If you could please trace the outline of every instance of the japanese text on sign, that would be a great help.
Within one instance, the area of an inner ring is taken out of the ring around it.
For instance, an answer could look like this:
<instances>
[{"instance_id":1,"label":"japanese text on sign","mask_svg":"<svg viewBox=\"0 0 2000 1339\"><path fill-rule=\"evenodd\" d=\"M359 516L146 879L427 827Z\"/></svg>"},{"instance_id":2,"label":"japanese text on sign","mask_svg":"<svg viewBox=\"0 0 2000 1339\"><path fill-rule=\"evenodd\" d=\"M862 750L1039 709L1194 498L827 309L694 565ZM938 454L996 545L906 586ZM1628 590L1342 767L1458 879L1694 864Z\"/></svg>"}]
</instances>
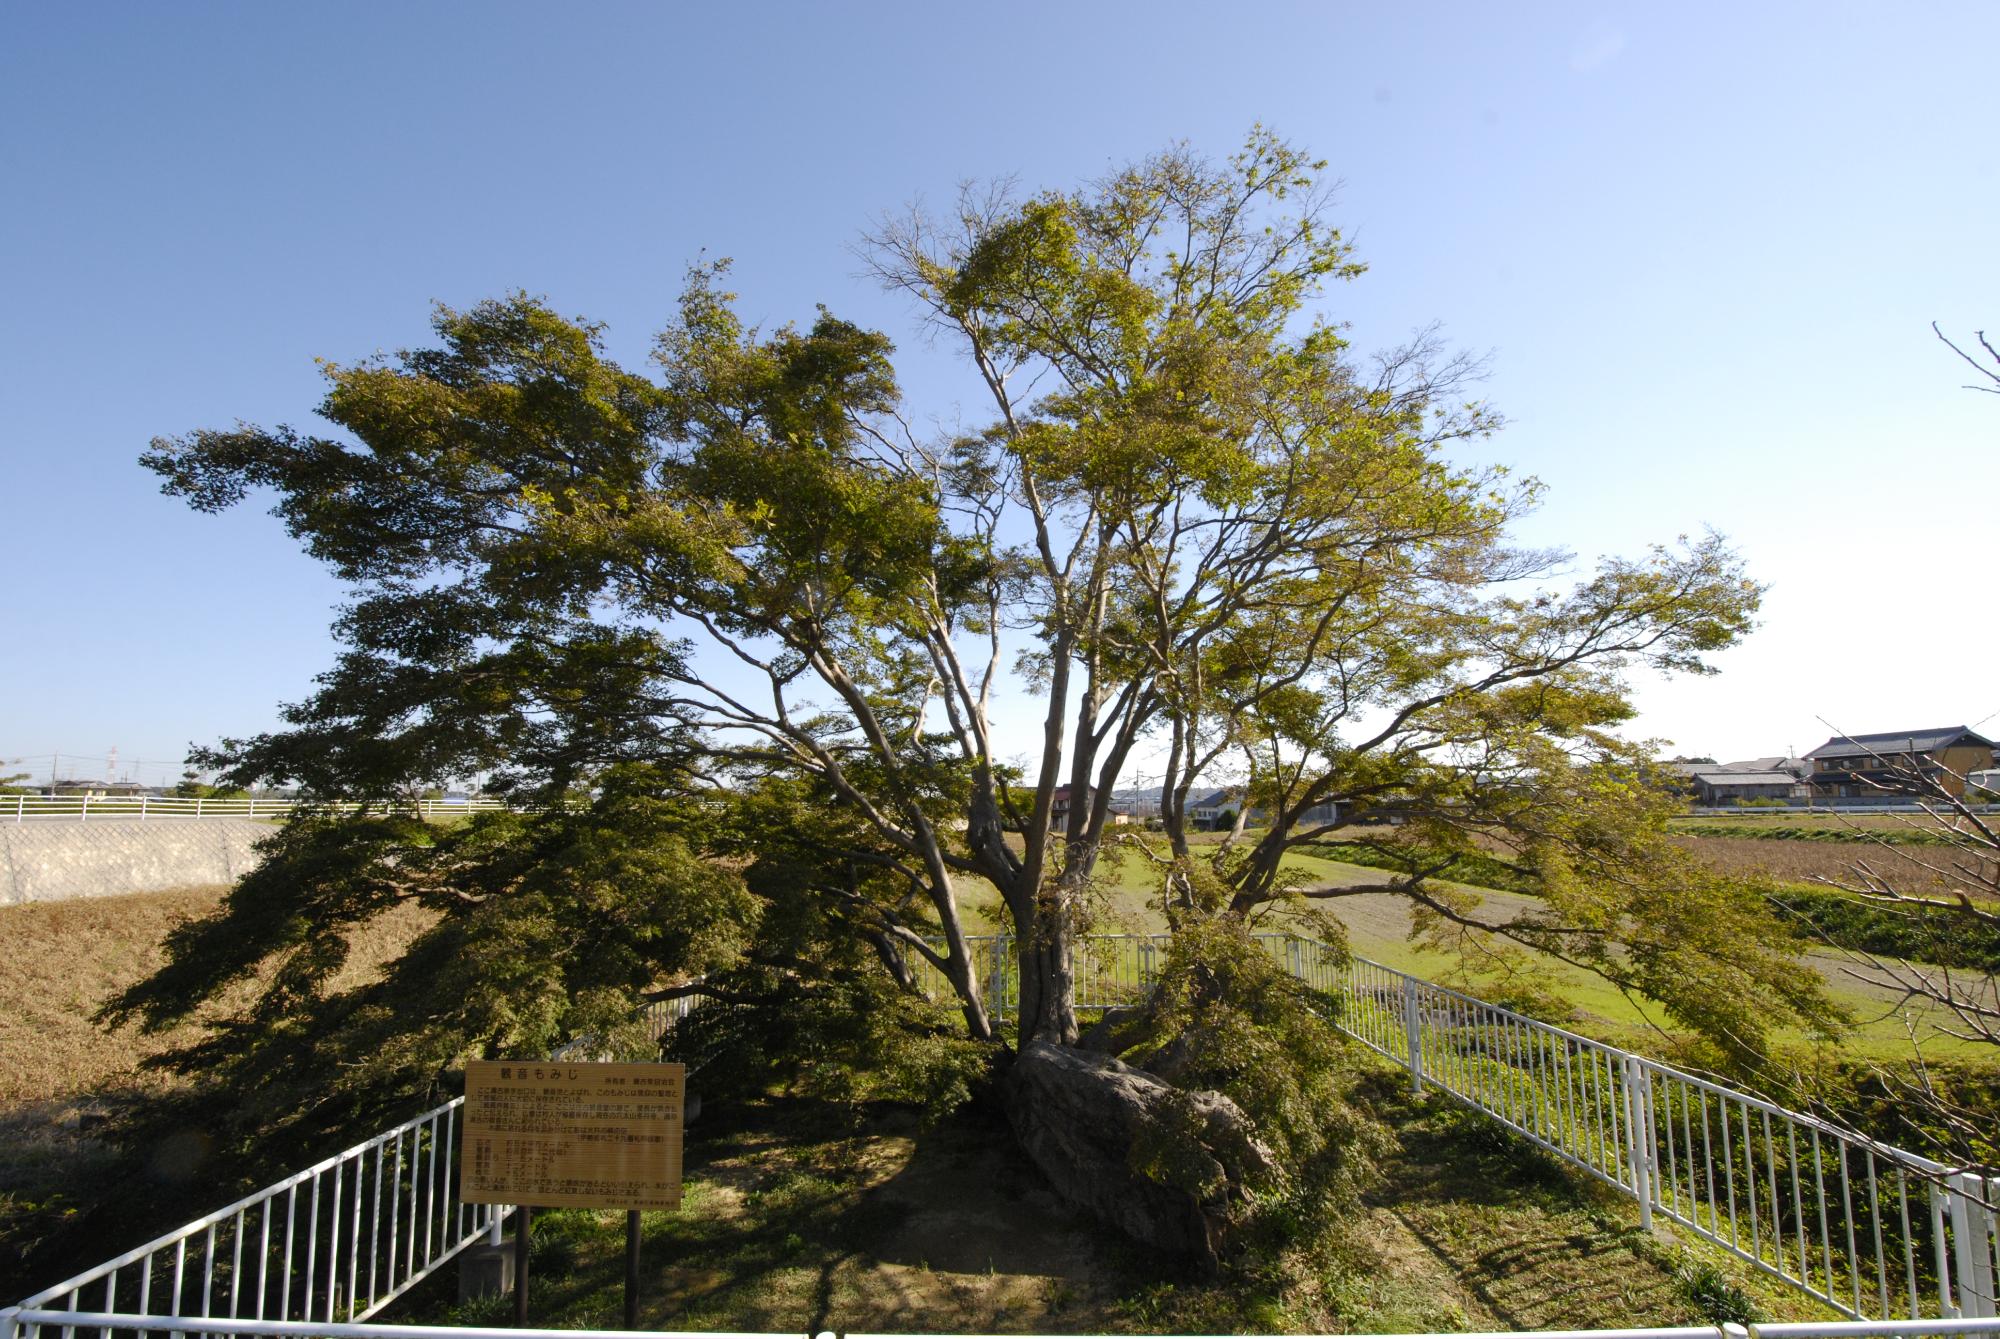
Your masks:
<instances>
[{"instance_id":1,"label":"japanese text on sign","mask_svg":"<svg viewBox=\"0 0 2000 1339\"><path fill-rule=\"evenodd\" d=\"M473 1062L466 1065L466 1098L460 1166L460 1199L465 1202L629 1209L675 1208L680 1204L684 1073L682 1064Z\"/></svg>"}]
</instances>

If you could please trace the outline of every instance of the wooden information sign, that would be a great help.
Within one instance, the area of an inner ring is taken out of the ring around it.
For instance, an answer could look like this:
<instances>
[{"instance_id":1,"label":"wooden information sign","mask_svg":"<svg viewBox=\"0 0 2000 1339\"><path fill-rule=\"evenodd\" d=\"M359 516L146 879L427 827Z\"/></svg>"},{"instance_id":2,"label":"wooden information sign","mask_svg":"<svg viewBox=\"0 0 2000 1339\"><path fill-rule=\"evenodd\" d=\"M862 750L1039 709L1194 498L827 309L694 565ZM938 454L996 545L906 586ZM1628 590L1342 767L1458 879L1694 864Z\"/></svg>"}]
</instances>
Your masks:
<instances>
[{"instance_id":1,"label":"wooden information sign","mask_svg":"<svg viewBox=\"0 0 2000 1339\"><path fill-rule=\"evenodd\" d=\"M677 1208L681 1201L684 1066L676 1063L585 1063L468 1061L459 1194L462 1202L636 1210Z\"/></svg>"}]
</instances>

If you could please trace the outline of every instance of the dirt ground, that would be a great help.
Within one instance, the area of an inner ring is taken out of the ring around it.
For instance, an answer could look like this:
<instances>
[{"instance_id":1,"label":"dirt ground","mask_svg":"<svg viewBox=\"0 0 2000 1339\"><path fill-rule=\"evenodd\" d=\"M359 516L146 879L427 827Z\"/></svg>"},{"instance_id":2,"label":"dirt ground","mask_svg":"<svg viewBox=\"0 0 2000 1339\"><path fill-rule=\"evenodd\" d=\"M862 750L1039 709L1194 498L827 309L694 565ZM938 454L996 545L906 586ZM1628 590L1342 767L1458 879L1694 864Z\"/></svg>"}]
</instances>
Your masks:
<instances>
[{"instance_id":1,"label":"dirt ground","mask_svg":"<svg viewBox=\"0 0 2000 1339\"><path fill-rule=\"evenodd\" d=\"M1675 841L1712 868L1728 873L1743 874L1761 872L1783 881L1805 883L1825 880L1843 884L1858 883L1857 864L1864 864L1876 875L1907 895L1942 896L1962 888L1978 893L1980 885L1958 870L1965 857L1944 848L1918 846L1890 847L1872 843L1794 841L1690 834L1675 836ZM1979 862L1975 873L1990 880L1994 875L1992 861Z\"/></svg>"},{"instance_id":2,"label":"dirt ground","mask_svg":"<svg viewBox=\"0 0 2000 1339\"><path fill-rule=\"evenodd\" d=\"M226 890L210 887L49 903L0 906L0 943L8 952L7 971L0 975L0 1285L29 1283L13 1269L57 1222L84 1209L92 1181L114 1173L111 1156L91 1131L96 1115L142 1093L160 1091L179 1080L142 1067L145 1060L197 1035L192 1025L148 1035L134 1026L106 1030L91 1020L96 1010L116 992L146 976L164 962L163 941L175 925L213 909ZM352 980L374 971L424 923L424 913L413 910L389 916L357 936L345 977ZM186 1217L217 1206L189 1199Z\"/></svg>"}]
</instances>

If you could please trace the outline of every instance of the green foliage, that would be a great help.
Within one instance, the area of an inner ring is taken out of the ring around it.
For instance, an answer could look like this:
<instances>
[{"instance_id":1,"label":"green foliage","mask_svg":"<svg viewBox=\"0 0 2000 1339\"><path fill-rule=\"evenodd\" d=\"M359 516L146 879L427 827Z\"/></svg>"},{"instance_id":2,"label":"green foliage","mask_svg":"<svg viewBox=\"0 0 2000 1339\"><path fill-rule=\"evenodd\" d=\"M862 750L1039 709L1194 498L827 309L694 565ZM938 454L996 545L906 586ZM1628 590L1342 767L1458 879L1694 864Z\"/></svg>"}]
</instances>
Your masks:
<instances>
[{"instance_id":1,"label":"green foliage","mask_svg":"<svg viewBox=\"0 0 2000 1339\"><path fill-rule=\"evenodd\" d=\"M2000 923L1970 915L1954 915L1950 906L1915 909L1871 902L1842 891L1805 884L1789 884L1765 894L1784 919L1794 921L1817 939L1839 948L1954 968L1970 968L1990 974L2000 973Z\"/></svg>"},{"instance_id":2,"label":"green foliage","mask_svg":"<svg viewBox=\"0 0 2000 1339\"><path fill-rule=\"evenodd\" d=\"M1429 817L1395 830L1394 835L1316 847L1326 858L1392 870L1402 876L1393 885L1416 899L1419 936L1446 951L1473 940L1482 956L1507 958L1518 971L1515 990L1534 997L1535 961L1524 948L1587 968L1622 988L1661 1003L1675 1020L1708 1042L1725 1068L1746 1075L1764 1067L1772 1030L1789 1021L1831 1037L1840 1017L1818 977L1798 963L1804 942L1766 900L1762 884L1711 872L1669 839L1673 797L1648 785L1637 763L1551 769L1544 788L1478 799L1459 813ZM1526 894L1537 900L1528 911L1503 921L1481 914L1479 895L1439 883L1445 879ZM1498 839L1480 831L1480 821L1495 805L1518 806ZM1511 859L1481 842L1515 841ZM1710 988L1718 972L1734 982L1727 993Z\"/></svg>"},{"instance_id":3,"label":"green foliage","mask_svg":"<svg viewBox=\"0 0 2000 1339\"><path fill-rule=\"evenodd\" d=\"M1779 917L1831 946L1948 966L2000 971L2000 931L1973 918L1954 925L1947 911L1918 914L1906 909L1873 903L1836 889L1789 883L1780 888L1762 887L1760 892ZM1329 860L1395 871L1408 870L1414 857L1434 871L1430 877L1481 887L1535 895L1541 886L1534 872L1475 849L1450 855L1389 848L1363 841L1321 843L1312 852ZM1870 840L1865 834L1812 828L1719 830L1704 825L1701 835L1809 841L1862 842ZM1886 834L1897 844L1943 845L1932 833Z\"/></svg>"},{"instance_id":4,"label":"green foliage","mask_svg":"<svg viewBox=\"0 0 2000 1339\"><path fill-rule=\"evenodd\" d=\"M1762 1320L1763 1315L1752 1299L1718 1266L1683 1250L1674 1267L1672 1278L1674 1288L1702 1319L1715 1324L1749 1325Z\"/></svg>"},{"instance_id":5,"label":"green foliage","mask_svg":"<svg viewBox=\"0 0 2000 1339\"><path fill-rule=\"evenodd\" d=\"M170 492L209 512L263 493L301 546L356 590L336 629L342 654L280 730L197 755L232 785L287 783L311 798L389 802L475 773L546 812L435 831L382 811L296 817L220 914L177 935L166 969L110 1008L160 1026L261 972L255 1003L174 1063L209 1068L243 1100L237 1124L333 1124L424 1090L467 1054L526 1054L584 1030L616 1042L624 1010L699 973L759 1012L704 1023L751 1077L949 1105L968 1088L980 1048L948 1044L935 1011L893 986L916 938L935 934L966 1034L993 1036L965 948L960 889L981 879L996 889L1019 941L1020 1036L1075 1037L1074 1009L1055 987L1067 940L1086 923L1105 815L1051 821L1057 785L1111 787L1144 736L1168 742L1161 861L1195 974L1229 983L1182 999L1239 1054L1271 1058L1268 1084L1205 1052L1195 1067L1239 1086L1299 1177L1285 1200L1307 1214L1350 1193L1301 1056L1321 1057L1325 1020L1225 947L1246 920L1301 893L1284 864L1313 805L1397 805L1414 815L1406 855L1469 853L1474 832L1502 835L1548 909L1502 931L1662 999L1686 1024L1754 1052L1762 1022L1825 1015L1781 928L1655 841L1662 804L1615 730L1629 719L1628 669L1700 673L1750 626L1761 592L1719 536L1603 560L1569 589L1550 588L1564 555L1519 549L1507 535L1540 486L1457 457L1500 422L1469 390L1480 369L1426 335L1364 367L1309 303L1361 269L1327 215L1326 165L1259 126L1222 162L1177 146L1080 189L969 204L943 233L922 222L872 238L874 266L956 341L992 399L992 420L941 440L914 435L886 337L822 309L803 325L749 327L716 264L695 268L643 374L606 357L601 329L523 293L433 315L433 346L324 369L326 436L244 425L155 440L144 459ZM1194 781L1240 754L1271 825L1253 845L1194 860L1182 811ZM337 988L349 929L413 899L439 919L378 982ZM1012 665L1046 698L1043 756L1019 766L998 757L990 708ZM1441 935L1470 917L1415 870L1401 885ZM780 1042L816 1061L786 1074ZM1720 970L1741 989L1699 991Z\"/></svg>"},{"instance_id":6,"label":"green foliage","mask_svg":"<svg viewBox=\"0 0 2000 1339\"><path fill-rule=\"evenodd\" d=\"M710 977L713 1002L696 1009L666 1040L666 1057L690 1064L690 1081L705 1099L753 1099L773 1089L842 1107L856 1118L865 1104L883 1100L916 1105L930 1122L955 1111L985 1087L995 1057L992 1044L969 1040L955 1012L899 987L878 962L861 960L852 941L825 941L808 952L795 938L787 952L771 936L759 942L755 960Z\"/></svg>"},{"instance_id":7,"label":"green foliage","mask_svg":"<svg viewBox=\"0 0 2000 1339\"><path fill-rule=\"evenodd\" d=\"M706 1098L748 1099L777 1088L856 1111L866 1102L889 1101L919 1105L931 1121L958 1108L984 1086L995 1054L992 1044L970 1039L956 1010L927 999L909 984L913 947L880 931L881 918L912 910L907 884L881 865L853 860L846 854L867 848L866 835L850 826L855 820L798 780L776 778L745 786L711 809L710 842L718 856L737 866L761 909L756 933L739 961L702 982L706 1003L668 1038L668 1054L691 1065L692 1081ZM918 902L914 929L928 931Z\"/></svg>"},{"instance_id":8,"label":"green foliage","mask_svg":"<svg viewBox=\"0 0 2000 1339\"><path fill-rule=\"evenodd\" d=\"M1928 1057L1914 1048L1905 1060L1888 1063L1856 1059L1831 1048L1784 1057L1792 1063L1789 1071L1773 1069L1765 1085L1772 1098L1794 1109L1818 1113L1846 1128L1862 1131L1893 1146L1923 1151L1940 1160L1967 1167L2000 1168L2000 1122L1993 1118L2000 1109L2000 1072L1989 1062L1961 1057Z\"/></svg>"},{"instance_id":9,"label":"green foliage","mask_svg":"<svg viewBox=\"0 0 2000 1339\"><path fill-rule=\"evenodd\" d=\"M850 962L791 968L745 967L716 977L716 990L729 1001L696 1010L667 1040L666 1056L691 1065L690 1083L708 1100L749 1100L772 1089L833 1104L857 1116L865 1103L886 1101L916 1105L931 1122L961 1107L986 1085L995 1050L968 1038L954 1012L900 989L878 965Z\"/></svg>"},{"instance_id":10,"label":"green foliage","mask_svg":"<svg viewBox=\"0 0 2000 1339\"><path fill-rule=\"evenodd\" d=\"M1325 1230L1338 1216L1352 1209L1375 1173L1374 1163L1387 1147L1384 1130L1347 1098L1353 1075L1351 1047L1334 1025L1337 1002L1302 985L1229 918L1207 918L1187 924L1176 934L1156 990L1147 1005L1146 1040L1123 1058L1161 1074L1182 1089L1220 1091L1248 1114L1281 1168L1281 1181L1264 1189L1248 1228L1268 1252ZM1156 1146L1139 1150L1168 1174L1175 1173L1172 1130Z\"/></svg>"},{"instance_id":11,"label":"green foliage","mask_svg":"<svg viewBox=\"0 0 2000 1339\"><path fill-rule=\"evenodd\" d=\"M1448 853L1426 851L1420 854L1408 848L1394 848L1363 840L1340 840L1320 843L1307 849L1312 854L1338 862L1393 871L1406 871L1411 865L1413 857L1423 862L1423 867L1432 870L1432 878L1486 888L1525 893L1534 892L1534 877L1514 864L1474 849Z\"/></svg>"},{"instance_id":12,"label":"green foliage","mask_svg":"<svg viewBox=\"0 0 2000 1339\"><path fill-rule=\"evenodd\" d=\"M191 772L172 788L171 794L176 798L208 799L237 798L249 794L243 787L202 783Z\"/></svg>"},{"instance_id":13,"label":"green foliage","mask_svg":"<svg viewBox=\"0 0 2000 1339\"><path fill-rule=\"evenodd\" d=\"M465 1058L539 1057L567 1038L589 1034L612 1040L650 992L677 977L719 969L741 955L759 911L739 875L702 856L689 839L700 830L699 814L652 770L636 766L607 772L596 797L536 814L483 813L443 829L401 816L303 813L265 842L266 860L232 890L214 914L183 925L168 938L166 966L107 1003L101 1018L158 1030L194 1016L209 1025L202 1040L166 1053L155 1064L201 1079L188 1099L207 1113L201 1124L226 1152L260 1142L260 1157L279 1156L441 1097ZM373 980L344 979L353 934L387 912L413 903L426 913L426 926ZM236 1009L203 1009L237 985L249 985L249 999ZM141 1116L141 1127L171 1125L187 1114L171 1107Z\"/></svg>"}]
</instances>

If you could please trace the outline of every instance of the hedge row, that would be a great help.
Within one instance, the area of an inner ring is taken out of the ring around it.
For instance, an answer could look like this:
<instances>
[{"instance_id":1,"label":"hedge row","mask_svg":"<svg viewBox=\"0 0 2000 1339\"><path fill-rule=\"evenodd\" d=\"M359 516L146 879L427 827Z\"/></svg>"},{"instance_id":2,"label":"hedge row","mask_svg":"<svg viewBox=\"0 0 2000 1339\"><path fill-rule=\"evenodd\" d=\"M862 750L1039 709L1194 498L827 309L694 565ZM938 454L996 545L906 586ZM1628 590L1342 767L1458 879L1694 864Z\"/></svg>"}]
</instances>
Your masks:
<instances>
[{"instance_id":1,"label":"hedge row","mask_svg":"<svg viewBox=\"0 0 2000 1339\"><path fill-rule=\"evenodd\" d=\"M1718 822L1690 822L1676 825L1670 830L1677 836L1856 844L1880 844L1916 846L1946 845L1950 838L1932 830L1891 828L1869 829L1838 827Z\"/></svg>"}]
</instances>

